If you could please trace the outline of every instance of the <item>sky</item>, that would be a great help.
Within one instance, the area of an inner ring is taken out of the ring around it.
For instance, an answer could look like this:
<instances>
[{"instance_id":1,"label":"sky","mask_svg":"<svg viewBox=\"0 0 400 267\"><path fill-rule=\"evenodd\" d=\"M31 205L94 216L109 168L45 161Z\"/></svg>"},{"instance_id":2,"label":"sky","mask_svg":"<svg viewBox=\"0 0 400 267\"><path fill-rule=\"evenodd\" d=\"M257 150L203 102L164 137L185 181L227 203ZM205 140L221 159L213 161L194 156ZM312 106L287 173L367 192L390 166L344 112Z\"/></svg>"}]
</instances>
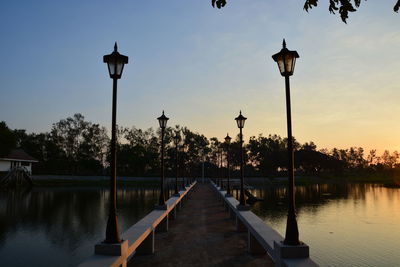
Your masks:
<instances>
[{"instance_id":1,"label":"sky","mask_svg":"<svg viewBox=\"0 0 400 267\"><path fill-rule=\"evenodd\" d=\"M111 109L112 83L101 57L112 52L114 41L118 42L120 53L130 57L118 86L118 124L127 127L149 128L158 126L157 118L164 109L170 126L178 124L209 137L224 138L227 132L233 137L238 131L234 119L241 111L247 118L243 136L277 134L286 137L286 110L284 80L271 56L281 50L282 38L286 38L288 48L300 54L291 82L293 134L300 143L313 141L321 148L360 146L366 149L400 150L400 124L397 116L400 112L400 52L400 14L393 12L394 0L362 1L360 9L351 14L347 24L343 23L338 15L329 14L327 0L321 0L319 6L308 13L303 10L304 0L273 0L229 1L222 10L212 8L210 0L184 1L180 0L158 1L117 0L113 1L92 0L80 1L38 1L1 1L0 6L0 121L5 121L10 128L26 129L29 133L50 131L52 123L81 112L87 120L111 128Z\"/></svg>"}]
</instances>

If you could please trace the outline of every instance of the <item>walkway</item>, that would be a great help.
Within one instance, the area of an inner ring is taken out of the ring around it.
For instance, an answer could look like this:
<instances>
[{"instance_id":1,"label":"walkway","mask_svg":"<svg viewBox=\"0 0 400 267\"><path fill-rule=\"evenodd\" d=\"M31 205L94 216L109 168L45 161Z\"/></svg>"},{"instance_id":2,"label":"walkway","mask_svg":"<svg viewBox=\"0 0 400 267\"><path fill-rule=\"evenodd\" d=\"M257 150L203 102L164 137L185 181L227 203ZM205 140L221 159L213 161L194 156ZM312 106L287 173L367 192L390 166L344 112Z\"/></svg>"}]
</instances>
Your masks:
<instances>
[{"instance_id":1,"label":"walkway","mask_svg":"<svg viewBox=\"0 0 400 267\"><path fill-rule=\"evenodd\" d=\"M234 220L230 219L228 213L217 198L217 194L213 190L209 184L202 184L198 183L188 202L185 202L182 210L178 212L176 220L170 221L169 230L168 232L156 234L156 246L154 255L138 256L134 256L128 266L149 266L153 267L158 266L275 266L268 255L252 255L247 252L247 233L237 233Z\"/></svg>"}]
</instances>

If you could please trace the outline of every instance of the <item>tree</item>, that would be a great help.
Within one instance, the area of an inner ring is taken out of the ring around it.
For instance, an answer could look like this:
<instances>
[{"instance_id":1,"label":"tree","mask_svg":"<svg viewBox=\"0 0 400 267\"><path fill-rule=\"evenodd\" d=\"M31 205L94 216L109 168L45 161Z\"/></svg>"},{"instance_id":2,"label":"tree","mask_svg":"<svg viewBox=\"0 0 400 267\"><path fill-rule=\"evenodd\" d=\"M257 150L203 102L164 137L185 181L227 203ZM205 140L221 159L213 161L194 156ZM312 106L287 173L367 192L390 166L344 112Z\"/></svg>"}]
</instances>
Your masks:
<instances>
[{"instance_id":1,"label":"tree","mask_svg":"<svg viewBox=\"0 0 400 267\"><path fill-rule=\"evenodd\" d=\"M359 7L361 3L361 0L329 0L329 12L333 14L339 13L341 18L344 23L347 21L349 12L355 12ZM318 0L306 0L304 6L304 10L308 12L308 11L314 7L317 7L318 3ZM215 6L220 9L226 5L226 0L212 0L212 6L215 7ZM398 12L400 7L400 0L398 0L393 8L395 12Z\"/></svg>"},{"instance_id":2,"label":"tree","mask_svg":"<svg viewBox=\"0 0 400 267\"><path fill-rule=\"evenodd\" d=\"M11 150L11 149L15 148L17 143L16 140L16 139L13 133L8 127L4 121L1 121L0 124L0 156L5 156L9 154Z\"/></svg>"},{"instance_id":3,"label":"tree","mask_svg":"<svg viewBox=\"0 0 400 267\"><path fill-rule=\"evenodd\" d=\"M391 155L390 152L387 150L385 150L381 158L382 160L383 165L388 169L392 169L395 165L397 162L399 158L399 153L396 151L394 151Z\"/></svg>"},{"instance_id":4,"label":"tree","mask_svg":"<svg viewBox=\"0 0 400 267\"><path fill-rule=\"evenodd\" d=\"M95 172L99 173L103 167L104 154L105 154L109 140L105 128L91 122L85 121L83 115L76 113L73 117L69 117L53 124L49 138L56 148L62 151L56 151L56 155L52 155L49 159L50 160L60 159L68 166L65 168L74 174L83 174Z\"/></svg>"}]
</instances>

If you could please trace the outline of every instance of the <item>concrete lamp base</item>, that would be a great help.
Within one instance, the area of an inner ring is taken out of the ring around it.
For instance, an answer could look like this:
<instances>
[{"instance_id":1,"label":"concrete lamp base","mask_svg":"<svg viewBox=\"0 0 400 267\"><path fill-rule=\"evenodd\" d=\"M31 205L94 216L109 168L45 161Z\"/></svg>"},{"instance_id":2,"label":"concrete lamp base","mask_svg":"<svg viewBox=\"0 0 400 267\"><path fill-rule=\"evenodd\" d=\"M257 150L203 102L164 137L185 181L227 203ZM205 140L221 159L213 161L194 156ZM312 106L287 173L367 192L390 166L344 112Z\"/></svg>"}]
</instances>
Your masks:
<instances>
[{"instance_id":1,"label":"concrete lamp base","mask_svg":"<svg viewBox=\"0 0 400 267\"><path fill-rule=\"evenodd\" d=\"M279 258L289 259L300 258L308 258L309 256L309 246L304 243L301 242L300 245L295 246L287 245L283 244L283 241L278 242L274 240L274 251L276 251L276 256Z\"/></svg>"},{"instance_id":2,"label":"concrete lamp base","mask_svg":"<svg viewBox=\"0 0 400 267\"><path fill-rule=\"evenodd\" d=\"M240 205L240 204L236 206L237 210L240 211L249 211L251 207L248 205Z\"/></svg>"},{"instance_id":3,"label":"concrete lamp base","mask_svg":"<svg viewBox=\"0 0 400 267\"><path fill-rule=\"evenodd\" d=\"M169 207L165 204L163 205L155 205L154 209L157 210L167 210L168 208Z\"/></svg>"},{"instance_id":4,"label":"concrete lamp base","mask_svg":"<svg viewBox=\"0 0 400 267\"><path fill-rule=\"evenodd\" d=\"M105 243L97 243L95 246L95 254L100 255L106 255L119 256L124 255L127 253L128 249L128 241L126 240L124 240L120 243L111 243L113 244Z\"/></svg>"}]
</instances>

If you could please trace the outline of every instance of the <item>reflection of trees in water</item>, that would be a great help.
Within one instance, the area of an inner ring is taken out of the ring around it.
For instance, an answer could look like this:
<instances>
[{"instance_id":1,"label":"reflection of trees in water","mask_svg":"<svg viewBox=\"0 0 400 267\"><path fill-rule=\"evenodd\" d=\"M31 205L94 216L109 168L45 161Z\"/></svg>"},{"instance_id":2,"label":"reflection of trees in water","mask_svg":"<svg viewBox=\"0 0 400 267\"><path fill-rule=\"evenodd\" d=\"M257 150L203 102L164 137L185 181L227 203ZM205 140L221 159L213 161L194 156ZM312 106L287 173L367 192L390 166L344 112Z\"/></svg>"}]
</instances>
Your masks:
<instances>
[{"instance_id":1,"label":"reflection of trees in water","mask_svg":"<svg viewBox=\"0 0 400 267\"><path fill-rule=\"evenodd\" d=\"M384 191L388 192L389 196L388 197L394 198L394 190L390 194L387 189L371 184L312 184L314 185L300 186L296 186L296 205L298 214L303 209L307 209L307 212L316 213L327 203L333 200L340 200L355 199L353 201L364 200L360 203L364 205L367 193L371 193L376 197L382 196ZM287 215L287 198L286 196L287 188L283 186L273 186L269 187L252 189L252 193L259 197L264 199L264 201L255 203L252 210L257 214L263 217L275 218L279 218Z\"/></svg>"},{"instance_id":2,"label":"reflection of trees in water","mask_svg":"<svg viewBox=\"0 0 400 267\"><path fill-rule=\"evenodd\" d=\"M89 239L99 238L99 233L101 233L101 238L105 229L106 220L108 215L108 190L103 189L81 188L36 188L28 192L17 190L4 192L0 192L0 245L2 245L10 235L14 235L22 229L26 229L36 232L44 232L47 239L55 245L73 250ZM119 218L122 223L122 230L142 217L148 211L153 207L156 198L157 192L151 189L132 189L126 188L118 191L118 200Z\"/></svg>"}]
</instances>

